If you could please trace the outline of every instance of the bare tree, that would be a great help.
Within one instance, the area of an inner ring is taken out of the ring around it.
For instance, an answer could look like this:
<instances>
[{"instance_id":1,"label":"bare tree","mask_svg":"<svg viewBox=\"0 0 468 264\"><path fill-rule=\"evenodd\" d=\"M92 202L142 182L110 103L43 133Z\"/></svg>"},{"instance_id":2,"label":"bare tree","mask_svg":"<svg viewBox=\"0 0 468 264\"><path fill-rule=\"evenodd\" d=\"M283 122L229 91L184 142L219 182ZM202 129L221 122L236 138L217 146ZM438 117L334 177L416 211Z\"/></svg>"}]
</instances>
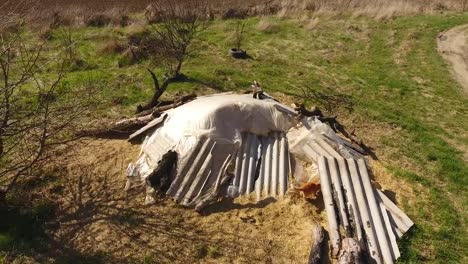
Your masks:
<instances>
[{"instance_id":1,"label":"bare tree","mask_svg":"<svg viewBox=\"0 0 468 264\"><path fill-rule=\"evenodd\" d=\"M137 112L139 112L150 109L158 105L159 99L165 91L170 83L180 77L183 63L188 56L193 52L192 43L206 27L207 15L207 2L203 0L189 0L185 1L169 0L159 0L151 4L153 14L158 14L157 21L162 21L157 24L153 24L153 31L156 35L159 42L153 44L160 47L156 49L158 51L154 59L163 65L165 69L162 84L160 84L156 75L151 69L148 69L153 79L154 85L154 93L151 101L144 105L137 108Z\"/></svg>"},{"instance_id":2,"label":"bare tree","mask_svg":"<svg viewBox=\"0 0 468 264\"><path fill-rule=\"evenodd\" d=\"M87 90L79 91L79 98L77 95L78 91L73 89L64 89L62 81L69 65L68 60L62 59L64 49L51 49L59 52L45 54L44 43L36 42L30 32L26 32L23 20L16 18L8 20L3 20L0 26L0 203L5 203L5 195L19 183L21 177L33 175L33 170L51 159L55 149L72 140L69 133L70 129L78 125L90 105L90 95ZM47 79L43 76L47 71Z\"/></svg>"}]
</instances>

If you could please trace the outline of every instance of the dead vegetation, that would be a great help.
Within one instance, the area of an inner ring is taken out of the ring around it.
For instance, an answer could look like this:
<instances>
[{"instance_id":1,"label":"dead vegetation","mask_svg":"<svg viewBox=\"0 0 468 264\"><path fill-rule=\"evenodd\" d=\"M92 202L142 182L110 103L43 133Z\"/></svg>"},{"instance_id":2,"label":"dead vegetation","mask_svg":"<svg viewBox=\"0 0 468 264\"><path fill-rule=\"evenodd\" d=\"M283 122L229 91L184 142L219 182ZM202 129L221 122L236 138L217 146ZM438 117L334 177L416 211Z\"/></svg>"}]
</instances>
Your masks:
<instances>
[{"instance_id":1,"label":"dead vegetation","mask_svg":"<svg viewBox=\"0 0 468 264\"><path fill-rule=\"evenodd\" d=\"M325 1L321 0L289 0L285 1L275 0L251 0L247 1L235 0L215 0L208 3L204 18L209 19L239 19L254 16L276 15L280 17L294 16L300 14L309 13L352 13L356 15L364 15L380 19L385 19L397 16L446 11L466 11L468 7L468 0L431 0L427 1L421 0L338 0ZM36 28L67 26L89 26L100 27L108 25L127 26L133 22L129 15L136 12L144 12L146 19L149 23L158 23L164 20L164 9L158 4L151 0L141 0L128 3L115 0L101 2L97 1L83 0L70 2L61 0L43 0L37 1L25 0L17 2L9 0L0 5L0 13L9 13L24 14L29 22L33 20ZM185 0L176 2L180 5L190 5L198 1Z\"/></svg>"},{"instance_id":2,"label":"dead vegetation","mask_svg":"<svg viewBox=\"0 0 468 264\"><path fill-rule=\"evenodd\" d=\"M268 19L264 18L261 20L260 20L257 26L258 30L259 30L266 33L275 33L279 31L279 27L278 24Z\"/></svg>"},{"instance_id":3,"label":"dead vegetation","mask_svg":"<svg viewBox=\"0 0 468 264\"><path fill-rule=\"evenodd\" d=\"M43 44L27 41L32 37L25 32L22 20L12 20L8 23L8 18L3 18L7 20L0 29L0 79L1 83L0 96L0 165L0 178L1 188L0 203L6 203L5 198L6 194L14 189L22 177L33 175L36 168L43 166L54 156L54 150L72 141L74 137L69 137L69 132L75 128L83 115L91 108L90 89L64 91L61 86L65 75L76 61L70 43L65 39L60 47L56 48L60 51L52 58L48 58L43 55L44 48ZM56 76L47 80L41 77L41 73L53 67L57 72ZM80 99L76 99L78 94Z\"/></svg>"},{"instance_id":4,"label":"dead vegetation","mask_svg":"<svg viewBox=\"0 0 468 264\"><path fill-rule=\"evenodd\" d=\"M42 191L42 195L56 204L56 211L50 222L52 235L45 241L52 246L40 255L33 258L41 263L49 259L69 259L75 262L87 260L92 263L187 263L191 262L212 263L229 263L234 259L243 262L261 262L266 259L271 261L303 263L307 260L312 234L310 228L311 224L317 218L313 205L301 200L290 200L276 201L271 198L255 203L253 198L244 197L235 201L227 200L207 207L201 214L183 208L168 200L158 199L155 204L149 207L142 207L143 196L138 190L127 194L122 190L126 180L124 176L126 165L139 153L139 147L120 140L95 140L80 143L69 149L57 161L57 169L48 168L67 180L55 182Z\"/></svg>"}]
</instances>

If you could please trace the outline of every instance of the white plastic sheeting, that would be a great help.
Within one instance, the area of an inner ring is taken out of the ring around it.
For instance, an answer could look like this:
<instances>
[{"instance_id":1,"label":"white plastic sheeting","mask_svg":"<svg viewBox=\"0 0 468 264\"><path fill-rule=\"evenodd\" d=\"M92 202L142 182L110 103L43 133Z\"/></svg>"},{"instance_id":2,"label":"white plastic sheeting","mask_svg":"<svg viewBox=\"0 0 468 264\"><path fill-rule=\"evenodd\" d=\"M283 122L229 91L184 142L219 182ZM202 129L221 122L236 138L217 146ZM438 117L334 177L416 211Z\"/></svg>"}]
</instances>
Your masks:
<instances>
[{"instance_id":1,"label":"white plastic sheeting","mask_svg":"<svg viewBox=\"0 0 468 264\"><path fill-rule=\"evenodd\" d=\"M261 136L266 136L272 131L287 131L293 124L293 119L289 116L282 113L273 106L279 103L268 100L259 100L255 99L250 95L239 95L231 94L229 95L202 97L167 112L167 117L162 127L158 130L158 134L167 137L176 143L176 149L179 154L184 155L195 143L200 136L206 136L218 142L235 143L240 144L242 132L247 132ZM154 135L149 138L149 144L158 137Z\"/></svg>"}]
</instances>

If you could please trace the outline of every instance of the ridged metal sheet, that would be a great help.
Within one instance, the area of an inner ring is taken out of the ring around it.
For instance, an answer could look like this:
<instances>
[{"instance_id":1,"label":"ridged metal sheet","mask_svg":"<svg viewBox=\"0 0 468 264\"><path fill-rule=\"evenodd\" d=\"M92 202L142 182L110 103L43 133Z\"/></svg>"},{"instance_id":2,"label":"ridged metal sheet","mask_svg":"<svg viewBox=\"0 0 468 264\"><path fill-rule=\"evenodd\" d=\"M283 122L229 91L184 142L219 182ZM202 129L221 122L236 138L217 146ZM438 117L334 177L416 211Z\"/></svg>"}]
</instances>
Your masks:
<instances>
[{"instance_id":1,"label":"ridged metal sheet","mask_svg":"<svg viewBox=\"0 0 468 264\"><path fill-rule=\"evenodd\" d=\"M237 190L237 195L249 194L255 192L258 200L267 197L285 196L288 187L289 165L289 152L286 135L281 132L272 132L266 137L259 136L249 133L245 133L242 138L240 147L236 157L235 172L234 178L231 185Z\"/></svg>"},{"instance_id":2,"label":"ridged metal sheet","mask_svg":"<svg viewBox=\"0 0 468 264\"><path fill-rule=\"evenodd\" d=\"M201 207L204 203L210 202L205 197L211 196L212 192L219 189L219 182L225 175L225 170L231 161L232 153L235 151L234 144L220 144L210 138L201 137L192 149L180 162L174 179L166 194L174 198L175 201L185 206Z\"/></svg>"},{"instance_id":3,"label":"ridged metal sheet","mask_svg":"<svg viewBox=\"0 0 468 264\"><path fill-rule=\"evenodd\" d=\"M354 237L358 241L365 245L370 257L377 263L393 263L400 255L396 240L414 224L402 211L381 192L372 186L368 171L367 165L364 159L345 158L332 147L322 135L317 135L302 145L302 149L307 156L318 164L322 193L327 214L333 256L338 254L341 239L345 237Z\"/></svg>"},{"instance_id":4,"label":"ridged metal sheet","mask_svg":"<svg viewBox=\"0 0 468 264\"><path fill-rule=\"evenodd\" d=\"M169 197L173 197L176 202L186 206L199 207L208 202L208 198L214 191L219 192L220 182L228 178L226 171L227 167L232 163L234 167L234 174L229 185L234 186L237 191L235 196L256 192L258 198L273 196L284 196L288 188L289 164L289 151L285 133L273 132L269 136L264 137L249 133L244 133L239 148L234 144L219 143L208 137L200 137L190 151L182 158L178 162L172 183L166 193ZM174 143L165 137L159 135L155 141L142 148L150 164L155 167L165 153L173 148Z\"/></svg>"}]
</instances>

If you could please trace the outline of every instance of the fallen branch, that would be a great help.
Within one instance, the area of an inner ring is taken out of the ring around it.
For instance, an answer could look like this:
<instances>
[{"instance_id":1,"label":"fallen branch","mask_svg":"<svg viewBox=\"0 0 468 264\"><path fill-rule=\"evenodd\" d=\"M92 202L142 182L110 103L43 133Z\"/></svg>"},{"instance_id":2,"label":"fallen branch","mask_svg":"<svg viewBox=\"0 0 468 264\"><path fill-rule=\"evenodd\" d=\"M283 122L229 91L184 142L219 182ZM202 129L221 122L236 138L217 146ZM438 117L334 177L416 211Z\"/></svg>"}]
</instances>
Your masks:
<instances>
[{"instance_id":1,"label":"fallen branch","mask_svg":"<svg viewBox=\"0 0 468 264\"><path fill-rule=\"evenodd\" d=\"M139 117L135 117L127 119L124 119L115 123L115 126L118 127L127 127L137 125L144 125L148 123L154 119L160 116L159 112L154 112L154 113L144 116Z\"/></svg>"},{"instance_id":2,"label":"fallen branch","mask_svg":"<svg viewBox=\"0 0 468 264\"><path fill-rule=\"evenodd\" d=\"M136 116L141 117L147 116L150 115L155 115L155 113L161 113L170 109L175 108L184 104L196 98L198 96L195 94L190 94L188 95L182 96L177 99L171 104L166 105L162 106L157 106L147 110L137 113Z\"/></svg>"},{"instance_id":3,"label":"fallen branch","mask_svg":"<svg viewBox=\"0 0 468 264\"><path fill-rule=\"evenodd\" d=\"M104 127L100 127L80 130L76 134L76 136L81 137L107 138L114 139L125 139L134 132L143 127L143 126L150 121L142 120L136 120L132 121L128 120L123 120L125 121L121 121L114 123L112 123Z\"/></svg>"},{"instance_id":4,"label":"fallen branch","mask_svg":"<svg viewBox=\"0 0 468 264\"><path fill-rule=\"evenodd\" d=\"M119 139L126 139L132 134L145 126L156 118L160 117L162 113L170 109L175 108L182 105L191 100L196 98L198 96L195 94L191 94L182 96L175 100L173 103L151 109L140 113L133 117L125 119L115 122L113 122L103 127L100 127L88 129L84 129L75 134L80 137L112 138Z\"/></svg>"},{"instance_id":5,"label":"fallen branch","mask_svg":"<svg viewBox=\"0 0 468 264\"><path fill-rule=\"evenodd\" d=\"M126 119L111 123L103 127L100 127L82 130L77 133L77 136L82 137L112 138L118 138L124 139L139 129L143 127L151 121L156 118L160 116L160 114L155 112L154 114L144 116L140 117L134 117Z\"/></svg>"}]
</instances>

